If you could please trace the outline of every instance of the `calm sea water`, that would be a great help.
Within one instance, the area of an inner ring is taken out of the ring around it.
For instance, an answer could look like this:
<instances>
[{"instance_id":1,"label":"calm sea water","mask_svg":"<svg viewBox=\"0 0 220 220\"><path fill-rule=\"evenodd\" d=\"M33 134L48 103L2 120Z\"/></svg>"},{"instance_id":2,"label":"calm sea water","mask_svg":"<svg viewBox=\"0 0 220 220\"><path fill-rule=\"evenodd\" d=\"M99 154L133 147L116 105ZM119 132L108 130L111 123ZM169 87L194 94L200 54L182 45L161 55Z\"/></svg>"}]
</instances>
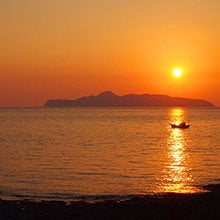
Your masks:
<instances>
[{"instance_id":1,"label":"calm sea water","mask_svg":"<svg viewBox=\"0 0 220 220\"><path fill-rule=\"evenodd\" d=\"M41 109L0 109L0 198L32 198L76 200L80 199L109 198L113 196L122 196L137 195L166 192L198 192L201 185L220 182L220 109L214 108L59 108L43 108ZM185 120L191 124L189 129L182 130L170 128L169 123Z\"/></svg>"}]
</instances>

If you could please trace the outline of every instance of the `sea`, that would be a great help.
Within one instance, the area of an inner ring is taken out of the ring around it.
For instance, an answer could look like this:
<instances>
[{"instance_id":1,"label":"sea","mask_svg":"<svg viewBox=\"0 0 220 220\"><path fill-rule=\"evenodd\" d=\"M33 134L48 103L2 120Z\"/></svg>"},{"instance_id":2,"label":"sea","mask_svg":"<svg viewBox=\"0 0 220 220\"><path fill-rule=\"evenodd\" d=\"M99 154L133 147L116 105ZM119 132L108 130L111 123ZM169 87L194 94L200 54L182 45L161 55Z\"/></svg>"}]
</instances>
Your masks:
<instances>
[{"instance_id":1,"label":"sea","mask_svg":"<svg viewBox=\"0 0 220 220\"><path fill-rule=\"evenodd\" d=\"M194 193L201 192L204 185L220 183L220 108L176 108L107 107L75 107L71 108L0 108L0 198L5 199L53 200L74 201L95 201L113 199L128 199L135 196L156 195L172 192L177 193ZM171 128L170 123L178 123L183 121L191 125L188 129Z\"/></svg>"}]
</instances>

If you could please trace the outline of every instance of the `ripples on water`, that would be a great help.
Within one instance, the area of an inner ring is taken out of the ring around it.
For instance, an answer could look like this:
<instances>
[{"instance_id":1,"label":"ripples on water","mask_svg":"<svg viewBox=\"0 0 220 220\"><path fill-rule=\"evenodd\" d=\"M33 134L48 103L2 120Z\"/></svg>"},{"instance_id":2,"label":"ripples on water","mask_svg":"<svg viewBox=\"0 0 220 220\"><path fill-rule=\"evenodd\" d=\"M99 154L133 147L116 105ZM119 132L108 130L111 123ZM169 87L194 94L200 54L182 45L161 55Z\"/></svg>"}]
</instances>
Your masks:
<instances>
[{"instance_id":1,"label":"ripples on water","mask_svg":"<svg viewBox=\"0 0 220 220\"><path fill-rule=\"evenodd\" d=\"M0 196L16 196L38 198L59 198L63 199L84 198L89 195L93 197L99 195L126 195L167 192L196 192L202 184L215 183L220 181L220 138L219 134L220 126L220 109L150 108L68 108L64 109L0 109L0 170ZM190 120L191 127L185 130L171 129L169 123L183 120Z\"/></svg>"}]
</instances>

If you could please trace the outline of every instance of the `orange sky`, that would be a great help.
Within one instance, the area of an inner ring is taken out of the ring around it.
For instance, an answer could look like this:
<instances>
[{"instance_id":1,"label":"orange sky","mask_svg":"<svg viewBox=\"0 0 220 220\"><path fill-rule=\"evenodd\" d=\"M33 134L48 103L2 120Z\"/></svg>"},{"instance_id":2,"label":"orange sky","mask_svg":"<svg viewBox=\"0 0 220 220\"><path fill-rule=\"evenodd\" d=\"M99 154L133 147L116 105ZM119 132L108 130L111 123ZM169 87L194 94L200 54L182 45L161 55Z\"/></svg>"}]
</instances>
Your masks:
<instances>
[{"instance_id":1,"label":"orange sky","mask_svg":"<svg viewBox=\"0 0 220 220\"><path fill-rule=\"evenodd\" d=\"M110 90L118 94L135 93L149 93L166 94L172 96L177 96L208 99L220 107L220 12L220 0L186 0L182 1L170 0L126 0L82 0L78 1L66 0L40 0L36 1L24 0L0 1L0 46L1 50L0 57L0 106L42 106L47 99L54 98L67 98L72 99L84 95L97 94L105 90ZM183 76L176 80L172 75L172 69L177 66L183 68Z\"/></svg>"}]
</instances>

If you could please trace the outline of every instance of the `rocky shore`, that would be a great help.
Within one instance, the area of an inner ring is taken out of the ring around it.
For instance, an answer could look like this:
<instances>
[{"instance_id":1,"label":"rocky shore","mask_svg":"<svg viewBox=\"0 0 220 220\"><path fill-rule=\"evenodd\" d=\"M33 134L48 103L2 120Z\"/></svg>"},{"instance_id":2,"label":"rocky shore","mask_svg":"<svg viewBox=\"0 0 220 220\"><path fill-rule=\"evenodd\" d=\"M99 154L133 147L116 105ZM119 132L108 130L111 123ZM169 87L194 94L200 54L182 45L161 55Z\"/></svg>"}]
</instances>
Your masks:
<instances>
[{"instance_id":1,"label":"rocky shore","mask_svg":"<svg viewBox=\"0 0 220 220\"><path fill-rule=\"evenodd\" d=\"M209 191L204 193L190 194L181 194L171 193L159 195L138 197L125 201L105 201L93 203L83 202L69 202L69 203L62 201L45 201L37 202L25 200L13 201L0 200L0 219L5 220L15 219L24 220L32 220L39 219L44 220L54 219L52 220L61 219L104 219L127 219L125 220L134 219L220 219L220 185L210 185L203 187Z\"/></svg>"}]
</instances>

